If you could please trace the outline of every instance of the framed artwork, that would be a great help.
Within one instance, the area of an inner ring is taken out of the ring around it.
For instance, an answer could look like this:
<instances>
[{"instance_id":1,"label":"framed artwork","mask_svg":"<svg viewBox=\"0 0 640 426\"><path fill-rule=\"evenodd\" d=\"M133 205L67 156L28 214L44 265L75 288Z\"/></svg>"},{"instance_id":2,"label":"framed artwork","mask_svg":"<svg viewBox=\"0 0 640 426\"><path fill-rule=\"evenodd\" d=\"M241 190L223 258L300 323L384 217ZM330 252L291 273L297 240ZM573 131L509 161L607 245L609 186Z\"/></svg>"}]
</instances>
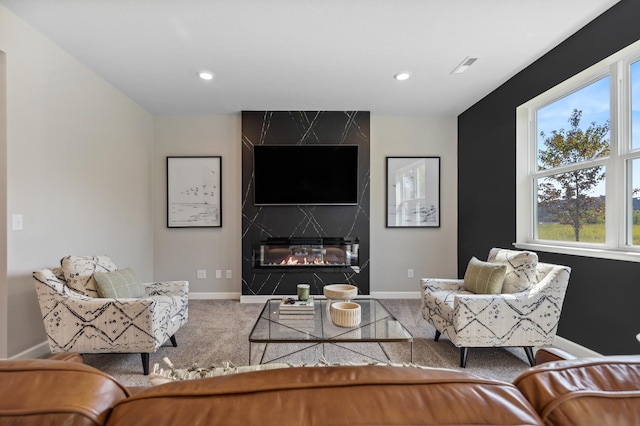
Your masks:
<instances>
[{"instance_id":1,"label":"framed artwork","mask_svg":"<svg viewBox=\"0 0 640 426\"><path fill-rule=\"evenodd\" d=\"M417 228L440 227L440 157L386 157L386 228Z\"/></svg>"},{"instance_id":2,"label":"framed artwork","mask_svg":"<svg viewBox=\"0 0 640 426\"><path fill-rule=\"evenodd\" d=\"M167 157L167 227L171 228L210 227L222 227L221 170L221 156L203 156L201 157Z\"/></svg>"}]
</instances>

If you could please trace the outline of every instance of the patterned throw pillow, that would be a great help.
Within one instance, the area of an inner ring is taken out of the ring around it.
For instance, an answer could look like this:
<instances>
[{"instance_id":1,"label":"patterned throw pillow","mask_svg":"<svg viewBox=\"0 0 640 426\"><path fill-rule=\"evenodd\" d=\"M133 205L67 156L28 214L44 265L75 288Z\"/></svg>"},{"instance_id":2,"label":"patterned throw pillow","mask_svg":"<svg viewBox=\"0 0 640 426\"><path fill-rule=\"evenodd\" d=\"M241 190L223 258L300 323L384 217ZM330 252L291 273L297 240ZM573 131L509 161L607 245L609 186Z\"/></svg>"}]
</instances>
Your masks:
<instances>
[{"instance_id":1,"label":"patterned throw pillow","mask_svg":"<svg viewBox=\"0 0 640 426\"><path fill-rule=\"evenodd\" d=\"M538 257L536 253L528 251L521 251L496 248L492 248L489 253L488 262L503 264L507 266L507 270L502 291L504 293L515 293L529 289L536 281L536 273L538 261Z\"/></svg>"},{"instance_id":2,"label":"patterned throw pillow","mask_svg":"<svg viewBox=\"0 0 640 426\"><path fill-rule=\"evenodd\" d=\"M480 294L498 294L502 292L507 266L500 264L495 264L481 261L474 257L472 257L468 264L464 277L464 289L473 293Z\"/></svg>"},{"instance_id":3,"label":"patterned throw pillow","mask_svg":"<svg viewBox=\"0 0 640 426\"><path fill-rule=\"evenodd\" d=\"M98 297L95 280L92 275L96 272L110 272L118 269L111 259L107 256L101 256L66 256L61 261L61 266L67 286L89 297Z\"/></svg>"},{"instance_id":4,"label":"patterned throw pillow","mask_svg":"<svg viewBox=\"0 0 640 426\"><path fill-rule=\"evenodd\" d=\"M144 288L132 268L126 268L110 272L95 272L94 274L98 295L103 298L137 298L144 297L146 293Z\"/></svg>"},{"instance_id":5,"label":"patterned throw pillow","mask_svg":"<svg viewBox=\"0 0 640 426\"><path fill-rule=\"evenodd\" d=\"M308 363L295 364L290 362L284 363L273 363L244 366L236 366L229 361L225 362L219 367L214 366L206 368L199 367L197 363L190 367L186 368L176 368L166 356L163 360L169 367L167 370L160 368L158 363L154 364L153 370L149 376L152 385L159 385L175 381L191 380L230 375L249 372L288 368L315 367L346 366L389 366L399 368L414 368L424 370L431 370L434 368L412 363L394 363L390 362L384 363L376 361L362 362L336 362L332 363L321 357L317 363L306 364Z\"/></svg>"}]
</instances>

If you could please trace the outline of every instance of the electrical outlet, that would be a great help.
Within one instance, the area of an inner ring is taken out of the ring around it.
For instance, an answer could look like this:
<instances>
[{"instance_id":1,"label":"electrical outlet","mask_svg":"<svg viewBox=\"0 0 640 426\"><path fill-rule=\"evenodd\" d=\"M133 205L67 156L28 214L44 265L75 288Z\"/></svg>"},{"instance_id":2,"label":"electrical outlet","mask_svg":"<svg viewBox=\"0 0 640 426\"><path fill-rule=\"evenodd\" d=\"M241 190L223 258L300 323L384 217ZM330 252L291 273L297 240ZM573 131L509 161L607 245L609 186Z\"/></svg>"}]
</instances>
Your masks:
<instances>
[{"instance_id":1,"label":"electrical outlet","mask_svg":"<svg viewBox=\"0 0 640 426\"><path fill-rule=\"evenodd\" d=\"M414 270L412 269L408 269L408 278L414 278Z\"/></svg>"},{"instance_id":2,"label":"electrical outlet","mask_svg":"<svg viewBox=\"0 0 640 426\"><path fill-rule=\"evenodd\" d=\"M231 277L232 279L232 270L226 270L226 278L230 279Z\"/></svg>"},{"instance_id":3,"label":"electrical outlet","mask_svg":"<svg viewBox=\"0 0 640 426\"><path fill-rule=\"evenodd\" d=\"M197 279L206 279L206 270L197 270Z\"/></svg>"},{"instance_id":4,"label":"electrical outlet","mask_svg":"<svg viewBox=\"0 0 640 426\"><path fill-rule=\"evenodd\" d=\"M216 279L221 279L222 276L221 271L222 270L216 270L215 275L216 273Z\"/></svg>"}]
</instances>

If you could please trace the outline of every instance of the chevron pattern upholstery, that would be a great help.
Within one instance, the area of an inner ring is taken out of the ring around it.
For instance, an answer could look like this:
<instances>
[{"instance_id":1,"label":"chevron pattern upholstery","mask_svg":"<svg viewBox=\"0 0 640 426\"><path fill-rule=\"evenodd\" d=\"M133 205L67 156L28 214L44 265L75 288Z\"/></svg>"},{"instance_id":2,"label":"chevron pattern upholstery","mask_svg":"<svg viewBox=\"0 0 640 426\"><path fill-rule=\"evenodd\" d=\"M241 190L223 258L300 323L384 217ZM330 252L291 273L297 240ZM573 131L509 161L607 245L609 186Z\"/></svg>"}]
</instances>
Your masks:
<instances>
[{"instance_id":1,"label":"chevron pattern upholstery","mask_svg":"<svg viewBox=\"0 0 640 426\"><path fill-rule=\"evenodd\" d=\"M569 267L545 263L537 263L536 280L528 289L513 293L491 294L475 294L464 290L463 280L425 278L421 280L422 306L422 314L424 319L436 328L436 340L442 335L446 336L453 344L461 349L461 367L466 365L467 347L524 347L530 362L533 366L532 346L551 345L555 336L571 271Z\"/></svg>"},{"instance_id":2,"label":"chevron pattern upholstery","mask_svg":"<svg viewBox=\"0 0 640 426\"><path fill-rule=\"evenodd\" d=\"M34 271L33 276L51 353L77 352L82 353L142 353L144 374L149 374L149 354L154 352L169 339L176 346L174 335L188 320L188 281L169 281L144 284L146 296L141 298L112 299L87 296L68 286L61 267Z\"/></svg>"}]
</instances>

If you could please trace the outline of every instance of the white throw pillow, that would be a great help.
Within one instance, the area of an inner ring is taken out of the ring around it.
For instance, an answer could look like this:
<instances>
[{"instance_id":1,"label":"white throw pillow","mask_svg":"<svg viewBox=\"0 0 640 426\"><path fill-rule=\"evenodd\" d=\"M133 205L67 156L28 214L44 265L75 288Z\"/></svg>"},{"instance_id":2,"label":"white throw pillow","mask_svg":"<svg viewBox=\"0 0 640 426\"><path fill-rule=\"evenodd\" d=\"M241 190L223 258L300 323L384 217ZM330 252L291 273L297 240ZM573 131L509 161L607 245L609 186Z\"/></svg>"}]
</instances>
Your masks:
<instances>
[{"instance_id":1,"label":"white throw pillow","mask_svg":"<svg viewBox=\"0 0 640 426\"><path fill-rule=\"evenodd\" d=\"M521 251L496 248L492 248L489 253L487 262L505 264L507 268L503 285L502 293L514 293L527 290L536 282L536 273L538 261L538 257L536 253L528 251Z\"/></svg>"},{"instance_id":2,"label":"white throw pillow","mask_svg":"<svg viewBox=\"0 0 640 426\"><path fill-rule=\"evenodd\" d=\"M93 276L94 272L111 272L117 270L116 266L108 256L100 255L102 256L66 256L61 261L61 266L67 286L89 297L99 297L95 280Z\"/></svg>"}]
</instances>

